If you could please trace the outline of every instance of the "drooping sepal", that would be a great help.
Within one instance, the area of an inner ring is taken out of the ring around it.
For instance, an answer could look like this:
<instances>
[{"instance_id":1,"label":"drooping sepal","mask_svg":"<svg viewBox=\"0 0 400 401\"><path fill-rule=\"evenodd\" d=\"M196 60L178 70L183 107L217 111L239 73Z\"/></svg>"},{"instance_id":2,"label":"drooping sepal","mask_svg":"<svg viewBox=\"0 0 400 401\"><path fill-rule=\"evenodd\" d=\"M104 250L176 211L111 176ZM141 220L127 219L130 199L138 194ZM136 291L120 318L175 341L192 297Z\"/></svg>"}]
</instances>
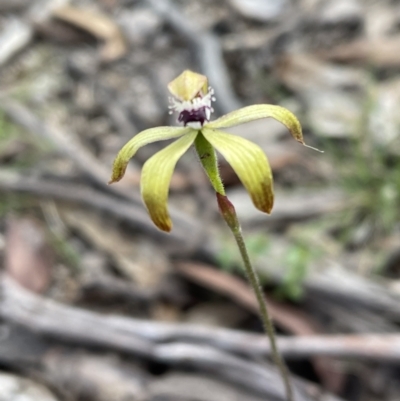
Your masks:
<instances>
[{"instance_id":1,"label":"drooping sepal","mask_svg":"<svg viewBox=\"0 0 400 401\"><path fill-rule=\"evenodd\" d=\"M168 211L168 195L171 178L176 164L179 159L188 149L193 143L197 135L197 131L192 131L177 140L148 159L144 165L142 170L141 181L141 195L151 218L154 223L160 230L168 232L172 229L172 223Z\"/></svg>"},{"instance_id":2,"label":"drooping sepal","mask_svg":"<svg viewBox=\"0 0 400 401\"><path fill-rule=\"evenodd\" d=\"M256 208L266 213L271 213L274 198L273 193L273 182L272 173L266 156L262 149L257 145L241 137L205 127L202 132L207 141L219 152L220 152L227 161L232 167L249 193Z\"/></svg>"},{"instance_id":3,"label":"drooping sepal","mask_svg":"<svg viewBox=\"0 0 400 401\"><path fill-rule=\"evenodd\" d=\"M148 144L158 141L170 139L179 137L189 132L191 128L185 127L171 127L167 126L165 127L161 127L153 128L143 131L136 135L122 147L114 161L111 180L110 178L109 184L120 181L124 175L129 161L135 154L139 148Z\"/></svg>"}]
</instances>

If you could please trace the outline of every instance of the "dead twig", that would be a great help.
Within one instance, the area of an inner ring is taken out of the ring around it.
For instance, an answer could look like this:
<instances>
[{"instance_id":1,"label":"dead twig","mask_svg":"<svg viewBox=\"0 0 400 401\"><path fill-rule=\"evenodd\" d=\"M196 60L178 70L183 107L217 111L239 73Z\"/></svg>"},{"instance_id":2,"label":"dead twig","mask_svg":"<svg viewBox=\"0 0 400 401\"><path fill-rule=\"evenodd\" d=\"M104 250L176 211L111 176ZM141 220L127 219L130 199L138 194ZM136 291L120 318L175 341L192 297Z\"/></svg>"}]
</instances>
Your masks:
<instances>
[{"instance_id":1,"label":"dead twig","mask_svg":"<svg viewBox=\"0 0 400 401\"><path fill-rule=\"evenodd\" d=\"M174 344L160 345L155 347L154 354L157 360L171 364L205 370L210 373L215 374L231 382L235 383L260 395L265 395L274 399L285 400L285 391L278 372L271 366L266 366L244 361L212 347L181 343L172 343ZM298 401L311 399L300 388L300 383L298 381L294 390L294 399Z\"/></svg>"},{"instance_id":2,"label":"dead twig","mask_svg":"<svg viewBox=\"0 0 400 401\"><path fill-rule=\"evenodd\" d=\"M73 307L65 306L25 290L10 278L3 276L1 284L2 301L0 307L0 315L8 321L22 325L37 333L77 344L85 344L93 346L103 347L179 366L190 366L200 370L208 372L240 385L258 394L280 400L284 400L284 390L278 374L272 366L262 365L252 362L248 362L207 345L199 345L183 343L161 344L157 345L150 340L133 333L136 324L141 322L118 316L107 316ZM298 382L295 391L295 401L306 401L311 399L304 393L305 385Z\"/></svg>"},{"instance_id":3,"label":"dead twig","mask_svg":"<svg viewBox=\"0 0 400 401\"><path fill-rule=\"evenodd\" d=\"M326 299L345 306L351 305L361 307L384 315L389 319L393 319L397 320L400 316L400 296L382 283L376 282L345 269L339 265L329 267L319 273L312 275L304 281L304 285L306 292L314 299Z\"/></svg>"},{"instance_id":4,"label":"dead twig","mask_svg":"<svg viewBox=\"0 0 400 401\"><path fill-rule=\"evenodd\" d=\"M84 399L90 401L107 401L111 399L115 401L121 401L129 399L141 399L147 385L147 374L132 363L122 362L117 356L101 355L82 350L75 350L70 347L66 347L59 344L56 346L51 342L19 326L8 324L1 327L7 330L7 334L0 342L0 364L23 373L45 383L64 396L63 399Z\"/></svg>"},{"instance_id":5,"label":"dead twig","mask_svg":"<svg viewBox=\"0 0 400 401\"><path fill-rule=\"evenodd\" d=\"M184 345L202 344L222 350L251 357L269 356L270 351L268 342L264 335L246 333L234 330L210 328L200 326L148 321L113 315L106 316L74 307L64 305L25 290L10 278L3 277L1 281L2 301L0 307L0 315L8 321L20 324L40 334L63 339L75 343L96 345L150 358L155 355L157 359L163 358L164 350L175 349L166 347L154 351L154 344L172 343L174 341ZM395 334L385 335L365 334L363 335L316 335L296 337L279 337L278 342L281 352L289 358L302 358L317 355L324 355L337 357L366 359L390 362L400 362L400 335Z\"/></svg>"},{"instance_id":6,"label":"dead twig","mask_svg":"<svg viewBox=\"0 0 400 401\"><path fill-rule=\"evenodd\" d=\"M32 27L24 22L16 19L9 19L6 23L0 36L0 66L5 65L12 57L18 53L23 49L30 43L33 38L34 34Z\"/></svg>"},{"instance_id":7,"label":"dead twig","mask_svg":"<svg viewBox=\"0 0 400 401\"><path fill-rule=\"evenodd\" d=\"M176 266L177 271L186 278L197 283L226 296L238 303L251 312L257 314L258 312L258 304L250 287L246 282L233 275L204 264L189 262L178 262ZM299 335L305 335L314 333L316 324L303 312L299 308L286 306L268 297L266 301L273 320L277 325L289 332Z\"/></svg>"},{"instance_id":8,"label":"dead twig","mask_svg":"<svg viewBox=\"0 0 400 401\"><path fill-rule=\"evenodd\" d=\"M102 40L104 44L100 54L102 59L107 62L114 61L124 56L127 52L127 46L124 38L117 24L110 17L105 14L88 9L66 5L54 9L52 15L56 18L62 21L70 24L89 33L98 39Z\"/></svg>"}]
</instances>

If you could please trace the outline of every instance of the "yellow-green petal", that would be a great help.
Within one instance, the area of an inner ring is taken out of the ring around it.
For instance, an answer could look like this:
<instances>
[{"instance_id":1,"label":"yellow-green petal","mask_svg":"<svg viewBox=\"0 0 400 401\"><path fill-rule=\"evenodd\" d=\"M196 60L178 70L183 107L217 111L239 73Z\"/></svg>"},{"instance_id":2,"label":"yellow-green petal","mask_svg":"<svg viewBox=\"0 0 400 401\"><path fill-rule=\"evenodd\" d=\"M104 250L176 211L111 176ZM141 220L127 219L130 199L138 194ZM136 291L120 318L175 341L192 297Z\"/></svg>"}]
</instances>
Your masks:
<instances>
[{"instance_id":1,"label":"yellow-green petal","mask_svg":"<svg viewBox=\"0 0 400 401\"><path fill-rule=\"evenodd\" d=\"M296 140L304 145L302 130L300 122L294 114L285 108L280 106L274 105L263 104L261 105L254 105L245 107L227 114L214 121L207 124L207 127L215 129L227 128L263 118L273 118L287 127L291 134Z\"/></svg>"},{"instance_id":2,"label":"yellow-green petal","mask_svg":"<svg viewBox=\"0 0 400 401\"><path fill-rule=\"evenodd\" d=\"M267 213L271 212L273 205L273 182L272 173L266 156L262 149L257 145L241 137L205 127L202 132L207 141L219 152L220 152L227 161L232 167L249 193L256 208Z\"/></svg>"},{"instance_id":3,"label":"yellow-green petal","mask_svg":"<svg viewBox=\"0 0 400 401\"><path fill-rule=\"evenodd\" d=\"M180 157L184 154L194 141L198 132L193 130L190 133L180 138L162 150L158 152L145 162L142 170L141 181L141 192L143 200L154 224L161 230L169 232L173 226L168 211L167 204L170 181L176 164Z\"/></svg>"},{"instance_id":4,"label":"yellow-green petal","mask_svg":"<svg viewBox=\"0 0 400 401\"><path fill-rule=\"evenodd\" d=\"M158 127L145 130L136 135L121 148L113 164L112 176L109 182L111 184L120 180L121 180L125 173L129 161L142 146L158 141L170 139L184 135L192 130L190 127L171 127L168 126L164 127Z\"/></svg>"}]
</instances>

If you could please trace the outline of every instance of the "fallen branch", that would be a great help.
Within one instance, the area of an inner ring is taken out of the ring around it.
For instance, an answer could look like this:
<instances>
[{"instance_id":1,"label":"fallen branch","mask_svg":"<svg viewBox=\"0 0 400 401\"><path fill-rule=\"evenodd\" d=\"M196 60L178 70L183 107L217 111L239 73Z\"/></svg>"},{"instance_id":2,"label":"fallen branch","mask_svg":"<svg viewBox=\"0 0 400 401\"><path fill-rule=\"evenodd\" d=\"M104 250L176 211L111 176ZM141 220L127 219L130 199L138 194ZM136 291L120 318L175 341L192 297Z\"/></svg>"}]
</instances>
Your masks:
<instances>
[{"instance_id":1,"label":"fallen branch","mask_svg":"<svg viewBox=\"0 0 400 401\"><path fill-rule=\"evenodd\" d=\"M172 343L168 344L158 344L148 337L138 335L135 331L137 327L141 327L142 335L146 333L146 322L118 316L107 316L73 307L62 305L52 300L43 298L24 289L10 278L2 277L1 284L2 301L0 307L0 315L9 322L16 323L25 327L32 331L42 335L76 344L102 347L182 367L192 367L212 374L239 385L261 395L284 401L284 388L275 369L269 365L247 361L205 344ZM304 393L316 390L312 388L300 381L296 381L295 396L296 401L308 401L312 399Z\"/></svg>"},{"instance_id":2,"label":"fallen branch","mask_svg":"<svg viewBox=\"0 0 400 401\"><path fill-rule=\"evenodd\" d=\"M29 377L33 377L56 391L66 399L84 399L90 401L121 401L129 399L155 399L154 395L164 399L189 399L194 389L201 389L195 397L200 401L218 401L231 393L233 399L239 396L242 401L262 401L266 397L255 397L254 391L250 391L207 374L196 372L189 373L177 372L172 369L162 376L152 376L145 371L138 360L122 360L118 356L109 354L104 355L80 349L76 350L71 347L66 347L47 340L22 327L11 324L2 324L2 331L7 335L1 336L0 347L0 364L4 367L20 372ZM178 360L184 349L167 350L163 357Z\"/></svg>"},{"instance_id":3,"label":"fallen branch","mask_svg":"<svg viewBox=\"0 0 400 401\"><path fill-rule=\"evenodd\" d=\"M87 343L150 358L154 352L153 345L178 341L182 343L201 344L250 357L269 356L270 352L268 341L263 334L251 334L233 330L209 328L200 326L148 321L114 315L105 315L61 304L34 294L22 288L10 278L3 278L1 282L2 298L0 313L5 319L22 325L41 334L66 340L75 343ZM303 358L316 355L375 360L389 362L400 362L400 335L394 334L364 334L360 335L316 335L297 337L279 337L278 342L282 353L289 358Z\"/></svg>"},{"instance_id":4,"label":"fallen branch","mask_svg":"<svg viewBox=\"0 0 400 401\"><path fill-rule=\"evenodd\" d=\"M19 20L15 19L9 19L6 23L2 30L2 32L0 35L0 66L3 66L9 62L9 60L26 47L27 47L33 38L33 30L31 26Z\"/></svg>"}]
</instances>

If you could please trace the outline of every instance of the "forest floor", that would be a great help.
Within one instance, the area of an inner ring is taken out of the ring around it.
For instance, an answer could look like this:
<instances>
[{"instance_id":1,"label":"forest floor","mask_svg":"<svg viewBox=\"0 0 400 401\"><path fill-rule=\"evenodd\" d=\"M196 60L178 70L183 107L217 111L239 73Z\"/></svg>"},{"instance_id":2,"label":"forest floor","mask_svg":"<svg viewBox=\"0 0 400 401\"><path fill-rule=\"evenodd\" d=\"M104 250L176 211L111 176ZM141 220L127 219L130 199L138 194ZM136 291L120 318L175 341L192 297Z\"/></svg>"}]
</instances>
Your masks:
<instances>
[{"instance_id":1,"label":"forest floor","mask_svg":"<svg viewBox=\"0 0 400 401\"><path fill-rule=\"evenodd\" d=\"M206 75L216 94L214 118L243 106L262 103L279 104L294 112L302 123L306 143L325 151L321 154L297 144L283 125L271 120L261 120L228 130L258 144L266 152L274 174L276 200L271 216L257 211L231 167L221 158L220 169L229 197L236 207L252 260L259 272L278 335L278 344L296 381L296 400L400 401L400 2L385 0L173 0L0 0L0 401L23 400L163 401L284 400L283 385L270 358L270 346L262 331L256 302L246 281L233 239L219 215L213 191L192 149L181 158L172 178L168 202L174 226L170 235L157 230L149 218L140 198L140 168L149 157L165 146L165 142L151 144L139 150L121 183L108 186L112 163L121 146L140 131L156 126L176 125L176 115L169 115L167 84L187 68Z\"/></svg>"}]
</instances>

